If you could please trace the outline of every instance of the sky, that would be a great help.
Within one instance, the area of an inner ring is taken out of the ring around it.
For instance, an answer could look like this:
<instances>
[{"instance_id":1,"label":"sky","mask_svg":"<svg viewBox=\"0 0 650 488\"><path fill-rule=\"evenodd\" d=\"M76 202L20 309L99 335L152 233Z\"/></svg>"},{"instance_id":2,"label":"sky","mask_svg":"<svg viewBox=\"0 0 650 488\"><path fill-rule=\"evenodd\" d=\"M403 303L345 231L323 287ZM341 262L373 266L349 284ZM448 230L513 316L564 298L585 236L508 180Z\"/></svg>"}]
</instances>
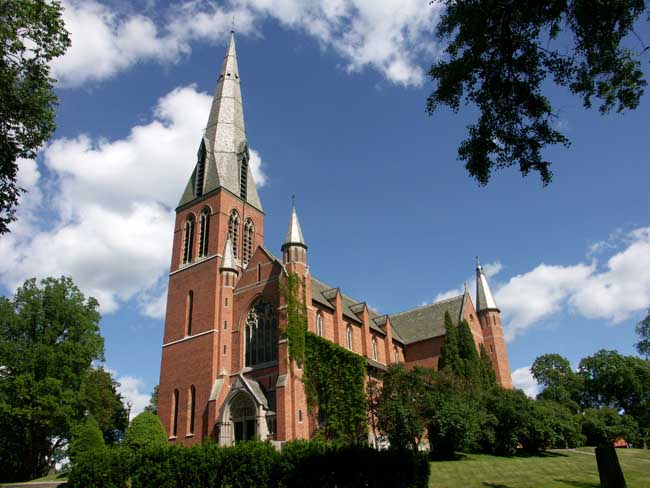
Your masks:
<instances>
[{"instance_id":1,"label":"sky","mask_svg":"<svg viewBox=\"0 0 650 488\"><path fill-rule=\"evenodd\" d=\"M635 326L650 306L650 220L647 185L649 179L650 97L647 93L636 111L605 116L583 109L579 100L550 84L547 88L559 114L558 125L573 145L547 149L555 178L546 188L534 173L525 178L515 169L497 172L485 188L471 179L455 153L476 113L470 108L425 114L425 101L433 86L425 73L444 49L432 36L441 8L423 0L236 0L217 2L190 0L180 2L64 0L66 22L73 46L51 65L59 101L56 132L34 161L20 161L19 181L27 190L11 233L0 238L0 289L9 296L26 278L67 275L100 302L107 366L121 384L120 392L133 403L133 414L143 410L158 379L175 208L192 170L231 28L235 28L245 119L255 178L265 212L265 247L278 254L288 221L293 193L308 249L311 274L384 313L394 313L460 293L465 282L474 294L475 256L483 263L503 319L514 383L532 396L537 389L528 369L539 354L562 353L576 368L580 359L604 348L634 354ZM650 39L648 28L640 36Z\"/></svg>"}]
</instances>

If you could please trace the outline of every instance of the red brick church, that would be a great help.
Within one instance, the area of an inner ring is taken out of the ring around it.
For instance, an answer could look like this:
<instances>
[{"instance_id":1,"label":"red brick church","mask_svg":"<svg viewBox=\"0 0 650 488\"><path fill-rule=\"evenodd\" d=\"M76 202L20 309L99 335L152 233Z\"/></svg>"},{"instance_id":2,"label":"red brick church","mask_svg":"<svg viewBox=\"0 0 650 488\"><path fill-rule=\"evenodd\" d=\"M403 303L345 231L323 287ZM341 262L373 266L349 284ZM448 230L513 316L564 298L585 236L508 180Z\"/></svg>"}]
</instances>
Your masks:
<instances>
[{"instance_id":1,"label":"red brick church","mask_svg":"<svg viewBox=\"0 0 650 488\"><path fill-rule=\"evenodd\" d=\"M492 359L498 382L506 388L512 386L500 315L481 267L477 266L477 306L466 292L459 296L392 315L379 315L364 303L345 294L342 289L317 280L308 266L308 244L303 236L295 207L291 214L280 258L264 247L264 211L251 173L234 39L231 35L193 172L177 206L162 353L158 411L171 443L190 445L212 436L225 446L250 437L278 441L309 437L315 428L314 419L309 415L300 370L288 360L287 341L281 337L281 299L278 285L283 274L294 272L305 277L309 330L366 358L370 372L385 369L396 363L436 367L444 334L444 314L448 311L455 320L467 319L477 344L484 343Z\"/></svg>"}]
</instances>

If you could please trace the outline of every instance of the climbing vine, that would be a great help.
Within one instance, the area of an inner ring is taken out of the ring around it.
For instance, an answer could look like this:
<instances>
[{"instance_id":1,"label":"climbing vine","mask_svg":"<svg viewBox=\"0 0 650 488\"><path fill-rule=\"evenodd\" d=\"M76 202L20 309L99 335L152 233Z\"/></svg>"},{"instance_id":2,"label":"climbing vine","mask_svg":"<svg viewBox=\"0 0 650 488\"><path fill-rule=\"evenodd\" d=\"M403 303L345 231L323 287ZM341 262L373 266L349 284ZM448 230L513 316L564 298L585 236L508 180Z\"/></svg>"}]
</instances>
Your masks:
<instances>
[{"instance_id":1,"label":"climbing vine","mask_svg":"<svg viewBox=\"0 0 650 488\"><path fill-rule=\"evenodd\" d=\"M366 371L366 362L364 358L312 333L306 332L306 358L303 379L310 409L313 413L318 408L319 432L325 439L340 441L346 443L356 443L367 438L367 402L364 386Z\"/></svg>"},{"instance_id":2,"label":"climbing vine","mask_svg":"<svg viewBox=\"0 0 650 488\"><path fill-rule=\"evenodd\" d=\"M280 283L280 291L284 299L286 305L287 325L283 332L288 341L289 357L301 367L305 360L305 334L307 331L307 312L305 294L305 286L304 279L295 273L288 273L286 283Z\"/></svg>"}]
</instances>

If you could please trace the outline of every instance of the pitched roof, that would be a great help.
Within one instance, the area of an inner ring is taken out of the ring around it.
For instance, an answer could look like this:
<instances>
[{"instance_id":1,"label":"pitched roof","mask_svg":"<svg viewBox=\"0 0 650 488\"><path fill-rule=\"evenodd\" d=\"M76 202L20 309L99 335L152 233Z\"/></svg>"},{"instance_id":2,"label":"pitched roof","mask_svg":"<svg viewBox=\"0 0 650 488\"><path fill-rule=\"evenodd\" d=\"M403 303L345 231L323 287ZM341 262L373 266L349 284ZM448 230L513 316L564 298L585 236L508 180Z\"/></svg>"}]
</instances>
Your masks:
<instances>
[{"instance_id":1,"label":"pitched roof","mask_svg":"<svg viewBox=\"0 0 650 488\"><path fill-rule=\"evenodd\" d=\"M212 104L198 156L199 160L196 165L179 203L180 207L203 195L220 188L224 188L238 197L241 193L240 182L240 165L244 155L248 158L247 139L245 129L238 67L235 46L234 34L231 34L230 42L224 60L213 98ZM263 211L249 164L247 169L246 186L246 201L255 208Z\"/></svg>"},{"instance_id":2,"label":"pitched roof","mask_svg":"<svg viewBox=\"0 0 650 488\"><path fill-rule=\"evenodd\" d=\"M449 312L452 318L456 321L460 320L465 306L465 298L469 295L465 294L392 315L389 316L394 330L398 332L399 336L408 344L440 336L445 335L445 329L444 320L445 312Z\"/></svg>"},{"instance_id":3,"label":"pitched roof","mask_svg":"<svg viewBox=\"0 0 650 488\"><path fill-rule=\"evenodd\" d=\"M289 225L286 233L284 242L282 247L288 246L293 244L300 245L306 247L306 245L301 228L297 214L295 204L292 209Z\"/></svg>"},{"instance_id":4,"label":"pitched roof","mask_svg":"<svg viewBox=\"0 0 650 488\"><path fill-rule=\"evenodd\" d=\"M476 271L477 275L476 280L476 309L477 311L489 309L498 309L498 308L492 294L482 267L478 262L478 257L477 259L477 266Z\"/></svg>"}]
</instances>

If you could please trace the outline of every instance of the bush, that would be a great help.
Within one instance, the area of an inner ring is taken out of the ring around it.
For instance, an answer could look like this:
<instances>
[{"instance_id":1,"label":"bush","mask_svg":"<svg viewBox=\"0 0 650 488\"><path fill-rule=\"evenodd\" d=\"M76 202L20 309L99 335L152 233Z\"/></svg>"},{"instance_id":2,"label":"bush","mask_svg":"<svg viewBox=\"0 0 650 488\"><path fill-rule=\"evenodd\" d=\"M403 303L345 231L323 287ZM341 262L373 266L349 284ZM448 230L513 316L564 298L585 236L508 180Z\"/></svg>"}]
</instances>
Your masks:
<instances>
[{"instance_id":1,"label":"bush","mask_svg":"<svg viewBox=\"0 0 650 488\"><path fill-rule=\"evenodd\" d=\"M132 449L163 447L167 445L167 435L158 416L148 411L144 411L135 417L132 421L125 435L124 441L124 445Z\"/></svg>"},{"instance_id":2,"label":"bush","mask_svg":"<svg viewBox=\"0 0 650 488\"><path fill-rule=\"evenodd\" d=\"M70 460L73 464L80 455L84 453L103 449L105 445L104 439L98 423L93 416L90 416L74 430L72 440L68 449L68 455Z\"/></svg>"},{"instance_id":3,"label":"bush","mask_svg":"<svg viewBox=\"0 0 650 488\"><path fill-rule=\"evenodd\" d=\"M287 488L308 486L318 488L370 486L378 488L424 488L428 485L429 463L425 455L408 451L377 451L369 447L336 445L318 441L294 441L286 444L282 452L276 451L270 443L244 442L230 448L222 448L212 443L190 448L177 447L147 448L134 452L129 449L107 449L81 454L69 477L70 487L122 488L128 486L132 488L202 487L211 488L280 487Z\"/></svg>"},{"instance_id":4,"label":"bush","mask_svg":"<svg viewBox=\"0 0 650 488\"><path fill-rule=\"evenodd\" d=\"M587 441L587 445L594 446L612 446L615 440L622 438L630 442L635 442L638 428L636 421L630 415L620 415L614 408L602 408L598 409L587 409L582 417L582 432L585 436Z\"/></svg>"}]
</instances>

